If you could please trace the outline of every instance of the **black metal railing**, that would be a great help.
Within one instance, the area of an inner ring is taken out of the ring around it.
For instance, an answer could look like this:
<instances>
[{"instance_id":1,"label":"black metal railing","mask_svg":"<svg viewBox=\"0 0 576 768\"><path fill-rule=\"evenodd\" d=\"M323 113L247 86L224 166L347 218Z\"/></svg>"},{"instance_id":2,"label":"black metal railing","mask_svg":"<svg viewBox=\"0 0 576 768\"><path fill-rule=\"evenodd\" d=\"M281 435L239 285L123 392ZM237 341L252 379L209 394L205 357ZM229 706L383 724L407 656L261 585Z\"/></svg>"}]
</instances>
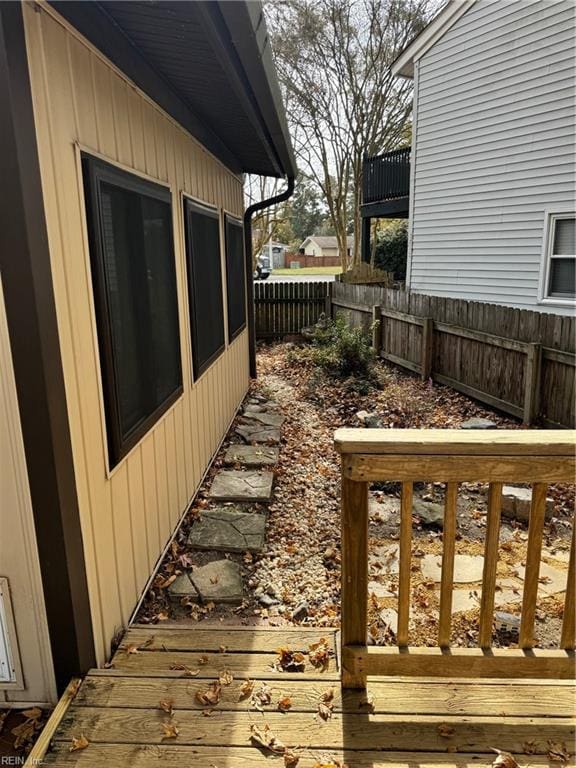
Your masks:
<instances>
[{"instance_id":1,"label":"black metal railing","mask_svg":"<svg viewBox=\"0 0 576 768\"><path fill-rule=\"evenodd\" d=\"M405 197L409 196L411 146L379 155L365 158L363 165L363 204Z\"/></svg>"}]
</instances>

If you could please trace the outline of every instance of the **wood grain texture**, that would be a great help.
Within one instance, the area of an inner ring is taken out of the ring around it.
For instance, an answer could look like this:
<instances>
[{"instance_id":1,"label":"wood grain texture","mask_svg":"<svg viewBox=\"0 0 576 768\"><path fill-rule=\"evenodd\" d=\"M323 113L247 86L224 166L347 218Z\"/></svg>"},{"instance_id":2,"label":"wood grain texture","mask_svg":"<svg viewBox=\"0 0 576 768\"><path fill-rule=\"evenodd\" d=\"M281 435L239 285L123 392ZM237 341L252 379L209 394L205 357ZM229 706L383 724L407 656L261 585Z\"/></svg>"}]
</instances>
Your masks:
<instances>
[{"instance_id":1,"label":"wood grain texture","mask_svg":"<svg viewBox=\"0 0 576 768\"><path fill-rule=\"evenodd\" d=\"M532 648L535 643L534 634L534 623L538 593L539 575L541 559L543 532L546 508L547 485L537 482L532 489L532 499L530 512L523 595L519 641L519 647L525 649Z\"/></svg>"},{"instance_id":2,"label":"wood grain texture","mask_svg":"<svg viewBox=\"0 0 576 768\"><path fill-rule=\"evenodd\" d=\"M442 540L443 544L440 597L440 607L438 641L439 647L446 647L450 645L451 629L454 564L457 515L457 505L458 487L457 483L449 483L446 488L443 533Z\"/></svg>"},{"instance_id":3,"label":"wood grain texture","mask_svg":"<svg viewBox=\"0 0 576 768\"><path fill-rule=\"evenodd\" d=\"M397 642L400 647L408 644L408 633L410 609L410 592L412 549L411 545L412 539L413 483L405 481L402 486L399 554L399 582L398 605L398 619Z\"/></svg>"},{"instance_id":4,"label":"wood grain texture","mask_svg":"<svg viewBox=\"0 0 576 768\"><path fill-rule=\"evenodd\" d=\"M575 645L576 625L576 523L576 518L572 522L572 537L567 580L567 586L565 598L564 613L560 646L565 649L574 649Z\"/></svg>"},{"instance_id":5,"label":"wood grain texture","mask_svg":"<svg viewBox=\"0 0 576 768\"><path fill-rule=\"evenodd\" d=\"M502 489L502 483L492 483L489 489L483 572L478 643L481 648L489 648L491 644L496 583L497 566L499 557L499 540L501 513Z\"/></svg>"}]
</instances>

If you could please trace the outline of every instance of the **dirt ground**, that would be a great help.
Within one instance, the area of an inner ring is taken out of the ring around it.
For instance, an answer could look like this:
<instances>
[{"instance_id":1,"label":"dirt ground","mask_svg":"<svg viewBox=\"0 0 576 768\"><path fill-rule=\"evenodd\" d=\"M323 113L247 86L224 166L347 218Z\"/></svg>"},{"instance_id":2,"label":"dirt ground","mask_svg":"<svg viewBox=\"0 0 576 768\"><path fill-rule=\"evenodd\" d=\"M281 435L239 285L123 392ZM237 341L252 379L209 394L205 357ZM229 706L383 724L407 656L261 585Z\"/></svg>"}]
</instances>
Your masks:
<instances>
[{"instance_id":1,"label":"dirt ground","mask_svg":"<svg viewBox=\"0 0 576 768\"><path fill-rule=\"evenodd\" d=\"M333 448L333 432L341 426L361 426L356 413L363 410L376 414L385 428L454 428L470 417L489 418L503 428L520 428L518 423L448 388L426 382L387 364L377 363L377 386L353 379L335 379L318 370L296 344L262 345L258 356L259 377L250 390L277 402L286 420L283 427L279 463L276 469L274 497L268 508L267 547L263 555L226 555L241 564L246 596L241 606L229 607L175 603L167 599L166 586L177 572L221 558L223 553L193 551L186 548L187 532L208 504L205 494L215 473L221 466L225 447L238 439L228 435L141 608L138 621L152 623L167 621L276 626L287 624L338 626L340 582L339 458ZM399 490L393 483L374 485L370 505L370 636L375 644L393 640L397 582L394 551L399 531ZM411 644L435 644L438 615L438 583L424 576L420 568L424 558L442 553L442 528L427 524L414 515ZM501 554L498 570L499 589L512 600L497 607L517 616L520 610L519 572L524 562L527 535L525 525L513 520L503 520L501 530ZM486 486L462 484L459 491L457 555L482 556L486 520ZM545 527L543 561L558 571L566 571L574 501L572 489L553 485L549 494L554 500L554 515ZM548 589L539 596L536 631L539 645L545 648L558 642L562 610L561 594L548 594ZM464 584L466 610L453 616L453 643L460 645L475 644L478 622L479 581ZM416 484L415 499L443 504L443 484ZM513 645L514 635L503 631L494 637L495 644ZM542 590L546 588L546 578L541 578Z\"/></svg>"}]
</instances>

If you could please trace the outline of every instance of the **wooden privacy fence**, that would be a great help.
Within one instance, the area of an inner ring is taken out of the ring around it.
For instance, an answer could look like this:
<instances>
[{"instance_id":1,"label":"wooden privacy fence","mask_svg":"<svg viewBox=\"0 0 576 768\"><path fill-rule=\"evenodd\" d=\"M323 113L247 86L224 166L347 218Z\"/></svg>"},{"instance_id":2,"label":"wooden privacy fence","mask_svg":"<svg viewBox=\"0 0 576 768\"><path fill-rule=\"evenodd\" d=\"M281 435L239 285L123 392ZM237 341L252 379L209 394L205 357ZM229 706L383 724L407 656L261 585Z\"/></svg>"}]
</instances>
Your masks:
<instances>
[{"instance_id":1,"label":"wooden privacy fence","mask_svg":"<svg viewBox=\"0 0 576 768\"><path fill-rule=\"evenodd\" d=\"M330 283L317 281L313 282L267 282L255 281L254 286L255 318L256 337L263 339L280 338L287 335L298 334L302 328L316 323L321 313L330 313Z\"/></svg>"},{"instance_id":2,"label":"wooden privacy fence","mask_svg":"<svg viewBox=\"0 0 576 768\"><path fill-rule=\"evenodd\" d=\"M567 678L573 677L576 611L575 596L575 529L574 520L560 643L558 649L534 649L534 627L548 483L574 482L576 467L576 431L532 431L464 432L460 430L415 430L341 429L335 433L335 445L342 457L342 611L341 628L343 683L344 688L364 688L367 675L419 675L448 677ZM402 482L399 551L398 625L395 647L367 647L368 565L368 483L383 480ZM409 626L411 590L413 482L446 482L438 644L433 647L411 647ZM454 648L450 647L458 487L459 482L488 482L489 490L478 640L477 648ZM531 483L533 489L529 523L518 649L491 648L498 561L502 487L507 482Z\"/></svg>"}]
</instances>

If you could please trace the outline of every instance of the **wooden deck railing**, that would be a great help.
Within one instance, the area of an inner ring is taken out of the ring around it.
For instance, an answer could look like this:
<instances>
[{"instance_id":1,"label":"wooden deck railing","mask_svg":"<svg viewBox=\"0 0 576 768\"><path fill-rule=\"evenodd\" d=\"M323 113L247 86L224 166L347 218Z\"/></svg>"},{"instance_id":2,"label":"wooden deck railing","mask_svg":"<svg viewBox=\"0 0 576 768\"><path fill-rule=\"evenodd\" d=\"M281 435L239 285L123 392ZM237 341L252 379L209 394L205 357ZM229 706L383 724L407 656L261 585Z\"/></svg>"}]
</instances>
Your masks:
<instances>
[{"instance_id":1,"label":"wooden deck railing","mask_svg":"<svg viewBox=\"0 0 576 768\"><path fill-rule=\"evenodd\" d=\"M529 431L511 430L475 432L456 430L427 430L341 429L335 433L335 445L342 459L342 623L341 627L343 687L364 688L367 675L407 675L459 677L556 678L574 677L575 611L575 535L573 526L560 648L549 650L534 648L534 627L548 483L574 483L576 475L576 431ZM397 646L367 647L368 565L368 483L385 480L402 482L399 543L399 577ZM413 489L414 481L446 482L438 639L436 647L411 647L409 630ZM458 486L459 482L488 482L489 489L478 643L476 648L450 648ZM533 489L528 532L525 573L518 649L491 648L498 557L502 483L529 483Z\"/></svg>"}]
</instances>

